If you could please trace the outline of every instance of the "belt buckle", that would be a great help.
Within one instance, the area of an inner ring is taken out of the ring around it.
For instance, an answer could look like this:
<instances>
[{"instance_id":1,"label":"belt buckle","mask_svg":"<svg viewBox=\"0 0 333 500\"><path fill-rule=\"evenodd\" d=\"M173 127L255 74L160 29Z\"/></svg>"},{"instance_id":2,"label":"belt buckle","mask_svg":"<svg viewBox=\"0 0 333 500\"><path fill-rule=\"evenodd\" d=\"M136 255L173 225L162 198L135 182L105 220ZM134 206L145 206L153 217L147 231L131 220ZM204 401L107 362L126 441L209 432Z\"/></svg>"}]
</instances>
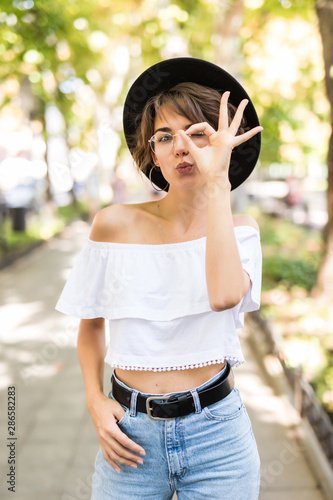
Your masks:
<instances>
[{"instance_id":1,"label":"belt buckle","mask_svg":"<svg viewBox=\"0 0 333 500\"><path fill-rule=\"evenodd\" d=\"M170 399L171 395L167 396L151 396L147 397L146 402L146 410L149 418L153 420L174 420L174 417L164 417L166 418L158 417L154 417L152 414L153 409L150 406L150 401L155 400L166 400Z\"/></svg>"}]
</instances>

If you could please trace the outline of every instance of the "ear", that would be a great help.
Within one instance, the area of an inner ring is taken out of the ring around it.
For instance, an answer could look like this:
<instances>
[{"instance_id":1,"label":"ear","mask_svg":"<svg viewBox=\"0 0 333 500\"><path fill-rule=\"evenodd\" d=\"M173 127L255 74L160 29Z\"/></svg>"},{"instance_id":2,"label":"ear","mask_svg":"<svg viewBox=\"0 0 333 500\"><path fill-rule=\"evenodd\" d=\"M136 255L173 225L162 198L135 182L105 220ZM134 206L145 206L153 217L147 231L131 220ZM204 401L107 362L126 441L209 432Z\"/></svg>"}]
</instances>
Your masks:
<instances>
[{"instance_id":1,"label":"ear","mask_svg":"<svg viewBox=\"0 0 333 500\"><path fill-rule=\"evenodd\" d=\"M156 156L152 151L151 154L154 165L159 166L159 164Z\"/></svg>"}]
</instances>

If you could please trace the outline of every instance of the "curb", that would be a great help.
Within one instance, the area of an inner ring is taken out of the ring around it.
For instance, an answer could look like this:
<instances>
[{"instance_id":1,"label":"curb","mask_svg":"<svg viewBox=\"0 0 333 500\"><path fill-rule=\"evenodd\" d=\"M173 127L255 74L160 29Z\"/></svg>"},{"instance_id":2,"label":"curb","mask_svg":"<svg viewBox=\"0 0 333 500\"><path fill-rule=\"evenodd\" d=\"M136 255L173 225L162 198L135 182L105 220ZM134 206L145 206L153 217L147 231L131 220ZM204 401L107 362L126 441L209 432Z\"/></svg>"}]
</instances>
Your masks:
<instances>
[{"instance_id":1,"label":"curb","mask_svg":"<svg viewBox=\"0 0 333 500\"><path fill-rule=\"evenodd\" d=\"M73 218L63 227L64 228L47 239L42 239L37 241L33 243L28 247L23 250L19 251L19 250L14 251L9 255L5 255L0 261L0 271L15 263L18 260L23 257L24 257L32 252L37 248L49 242L54 238L60 237L66 230L70 226L77 221L85 221L79 218Z\"/></svg>"},{"instance_id":2,"label":"curb","mask_svg":"<svg viewBox=\"0 0 333 500\"><path fill-rule=\"evenodd\" d=\"M40 240L23 249L25 250L17 251L17 250L8 255L5 255L0 261L0 270L1 270L11 265L19 259L25 256L49 240ZM54 234L50 239L55 236L61 233L62 232Z\"/></svg>"},{"instance_id":3,"label":"curb","mask_svg":"<svg viewBox=\"0 0 333 500\"><path fill-rule=\"evenodd\" d=\"M252 323L251 320L246 320L246 327L247 333L244 340L248 343L253 354L256 360L264 372L269 383L278 395L283 398L286 409L295 423L294 429L302 452L305 458L313 472L316 480L320 486L324 495L330 500L333 496L333 473L331 465L324 452L311 425L306 417L302 417L295 407L293 393L286 377L279 359L273 354L268 353L262 340L258 338L258 324ZM251 313L248 313L248 317L251 318Z\"/></svg>"}]
</instances>

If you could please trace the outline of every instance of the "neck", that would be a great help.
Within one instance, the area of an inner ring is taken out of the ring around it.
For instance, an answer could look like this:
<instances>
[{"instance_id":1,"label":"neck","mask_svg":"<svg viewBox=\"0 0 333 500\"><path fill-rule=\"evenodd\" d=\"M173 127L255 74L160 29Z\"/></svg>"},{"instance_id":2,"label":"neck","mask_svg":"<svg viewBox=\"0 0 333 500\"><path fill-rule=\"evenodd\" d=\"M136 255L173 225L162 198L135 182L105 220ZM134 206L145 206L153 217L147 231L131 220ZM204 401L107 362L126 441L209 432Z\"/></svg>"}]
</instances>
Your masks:
<instances>
[{"instance_id":1,"label":"neck","mask_svg":"<svg viewBox=\"0 0 333 500\"><path fill-rule=\"evenodd\" d=\"M168 222L177 230L185 232L195 228L203 228L207 222L208 200L206 188L186 191L173 189L171 185L169 191L165 197L158 202L160 215L161 219Z\"/></svg>"}]
</instances>

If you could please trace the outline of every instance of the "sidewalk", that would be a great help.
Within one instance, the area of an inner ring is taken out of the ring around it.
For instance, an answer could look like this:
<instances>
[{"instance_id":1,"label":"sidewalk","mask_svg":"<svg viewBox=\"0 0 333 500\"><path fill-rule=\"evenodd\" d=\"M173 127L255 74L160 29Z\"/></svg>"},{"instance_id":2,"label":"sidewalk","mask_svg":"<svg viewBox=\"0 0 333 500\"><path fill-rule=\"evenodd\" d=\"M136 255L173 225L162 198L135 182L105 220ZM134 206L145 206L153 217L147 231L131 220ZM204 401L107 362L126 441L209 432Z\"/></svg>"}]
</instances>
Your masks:
<instances>
[{"instance_id":1,"label":"sidewalk","mask_svg":"<svg viewBox=\"0 0 333 500\"><path fill-rule=\"evenodd\" d=\"M84 222L74 222L59 238L55 238L16 263L0 272L0 368L1 372L0 401L1 448L0 457L0 495L2 499L29 500L90 500L90 487L95 458L99 445L95 430L85 405L84 385L76 350L76 336L79 321L54 311L54 307L74 259L87 237L89 228ZM285 402L274 394L252 352L243 332L242 344L247 363L234 370L236 381L253 424L253 429L257 440L262 463L262 484L260 500L325 500L294 437L295 417L285 409ZM7 404L7 386L16 386L16 494L7 490L8 457ZM111 368L105 365L105 393L109 392Z\"/></svg>"}]
</instances>

